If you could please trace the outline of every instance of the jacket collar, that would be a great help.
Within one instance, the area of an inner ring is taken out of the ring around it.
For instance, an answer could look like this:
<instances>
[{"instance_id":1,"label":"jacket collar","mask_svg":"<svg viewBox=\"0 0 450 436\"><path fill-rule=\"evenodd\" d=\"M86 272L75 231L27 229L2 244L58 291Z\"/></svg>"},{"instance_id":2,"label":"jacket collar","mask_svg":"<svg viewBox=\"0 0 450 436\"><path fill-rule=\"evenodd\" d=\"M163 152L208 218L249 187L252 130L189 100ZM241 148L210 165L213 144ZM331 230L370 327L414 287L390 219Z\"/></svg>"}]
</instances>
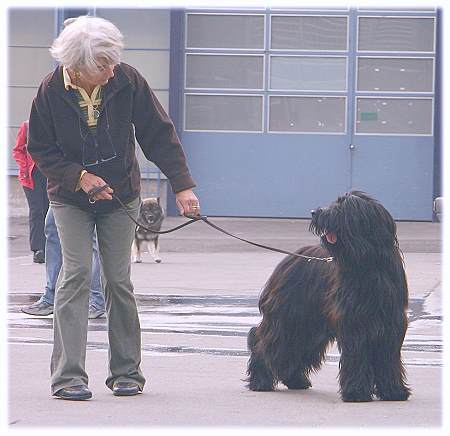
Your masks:
<instances>
[{"instance_id":1,"label":"jacket collar","mask_svg":"<svg viewBox=\"0 0 450 436\"><path fill-rule=\"evenodd\" d=\"M108 82L103 88L103 95L104 95L100 109L100 113L107 102L119 91L123 88L131 85L130 81L119 64L114 68L114 77L108 81ZM63 68L60 64L53 72L48 82L48 87L54 92L59 95L78 113L80 110L65 88L63 77Z\"/></svg>"}]
</instances>

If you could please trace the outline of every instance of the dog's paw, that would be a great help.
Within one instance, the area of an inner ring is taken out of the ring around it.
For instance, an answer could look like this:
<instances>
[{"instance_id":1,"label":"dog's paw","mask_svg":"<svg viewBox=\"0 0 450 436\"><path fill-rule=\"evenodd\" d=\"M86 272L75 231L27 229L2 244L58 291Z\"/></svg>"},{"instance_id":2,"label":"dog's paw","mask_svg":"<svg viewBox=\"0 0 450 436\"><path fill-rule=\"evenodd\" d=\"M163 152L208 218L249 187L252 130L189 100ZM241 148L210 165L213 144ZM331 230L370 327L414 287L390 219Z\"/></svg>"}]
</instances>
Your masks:
<instances>
[{"instance_id":1,"label":"dog's paw","mask_svg":"<svg viewBox=\"0 0 450 436\"><path fill-rule=\"evenodd\" d=\"M298 379L291 379L284 381L283 382L288 389L293 390L305 390L311 387L312 385L310 381L308 379L304 378Z\"/></svg>"},{"instance_id":2,"label":"dog's paw","mask_svg":"<svg viewBox=\"0 0 450 436\"><path fill-rule=\"evenodd\" d=\"M410 390L407 388L402 388L394 390L380 392L376 392L376 396L382 401L404 401L408 400L408 399L411 394Z\"/></svg>"},{"instance_id":3,"label":"dog's paw","mask_svg":"<svg viewBox=\"0 0 450 436\"><path fill-rule=\"evenodd\" d=\"M371 394L369 394L358 392L345 392L347 393L342 393L341 397L343 402L371 402L373 399Z\"/></svg>"},{"instance_id":4,"label":"dog's paw","mask_svg":"<svg viewBox=\"0 0 450 436\"><path fill-rule=\"evenodd\" d=\"M136 259L135 258L134 263L142 263L142 260L140 259Z\"/></svg>"},{"instance_id":5,"label":"dog's paw","mask_svg":"<svg viewBox=\"0 0 450 436\"><path fill-rule=\"evenodd\" d=\"M154 259L155 263L161 263L162 261L163 260L159 258L155 258L157 259Z\"/></svg>"},{"instance_id":6,"label":"dog's paw","mask_svg":"<svg viewBox=\"0 0 450 436\"><path fill-rule=\"evenodd\" d=\"M273 380L265 379L261 380L253 379L247 379L248 383L246 386L249 390L261 392L273 391L275 388L275 383Z\"/></svg>"}]
</instances>

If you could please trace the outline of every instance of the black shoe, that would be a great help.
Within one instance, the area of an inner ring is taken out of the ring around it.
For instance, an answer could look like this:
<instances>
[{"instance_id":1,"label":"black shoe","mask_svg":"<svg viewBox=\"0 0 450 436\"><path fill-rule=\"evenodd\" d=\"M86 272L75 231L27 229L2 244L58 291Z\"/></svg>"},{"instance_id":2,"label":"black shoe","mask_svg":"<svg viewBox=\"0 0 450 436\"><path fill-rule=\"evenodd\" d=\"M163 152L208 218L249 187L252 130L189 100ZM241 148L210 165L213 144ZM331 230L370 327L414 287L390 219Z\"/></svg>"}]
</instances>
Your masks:
<instances>
[{"instance_id":1,"label":"black shoe","mask_svg":"<svg viewBox=\"0 0 450 436\"><path fill-rule=\"evenodd\" d=\"M138 384L133 382L115 382L113 386L113 394L116 396L130 396L138 394L142 391L141 390Z\"/></svg>"},{"instance_id":2,"label":"black shoe","mask_svg":"<svg viewBox=\"0 0 450 436\"><path fill-rule=\"evenodd\" d=\"M45 263L45 254L43 250L36 250L33 255L33 262L36 263L41 264Z\"/></svg>"},{"instance_id":3,"label":"black shoe","mask_svg":"<svg viewBox=\"0 0 450 436\"><path fill-rule=\"evenodd\" d=\"M53 395L59 398L67 400L86 400L92 398L92 393L87 386L82 385L79 385L60 389Z\"/></svg>"}]
</instances>

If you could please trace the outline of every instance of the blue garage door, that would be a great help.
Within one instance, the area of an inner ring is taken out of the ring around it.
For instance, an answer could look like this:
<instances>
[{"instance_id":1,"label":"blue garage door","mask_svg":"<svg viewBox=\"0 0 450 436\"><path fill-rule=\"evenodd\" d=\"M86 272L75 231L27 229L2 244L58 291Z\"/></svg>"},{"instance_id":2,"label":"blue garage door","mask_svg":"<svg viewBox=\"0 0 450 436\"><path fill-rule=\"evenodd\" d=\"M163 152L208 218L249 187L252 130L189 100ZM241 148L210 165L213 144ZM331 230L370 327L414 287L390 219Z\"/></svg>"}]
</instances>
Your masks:
<instances>
[{"instance_id":1,"label":"blue garage door","mask_svg":"<svg viewBox=\"0 0 450 436\"><path fill-rule=\"evenodd\" d=\"M190 11L185 14L184 33L184 89L182 139L197 184L204 214L221 216L272 217L309 217L311 208L327 203L349 189L362 189L380 199L398 219L431 220L434 141L432 127L434 96L435 17L433 11L393 13L366 10L298 11L272 9L242 13Z\"/></svg>"}]
</instances>

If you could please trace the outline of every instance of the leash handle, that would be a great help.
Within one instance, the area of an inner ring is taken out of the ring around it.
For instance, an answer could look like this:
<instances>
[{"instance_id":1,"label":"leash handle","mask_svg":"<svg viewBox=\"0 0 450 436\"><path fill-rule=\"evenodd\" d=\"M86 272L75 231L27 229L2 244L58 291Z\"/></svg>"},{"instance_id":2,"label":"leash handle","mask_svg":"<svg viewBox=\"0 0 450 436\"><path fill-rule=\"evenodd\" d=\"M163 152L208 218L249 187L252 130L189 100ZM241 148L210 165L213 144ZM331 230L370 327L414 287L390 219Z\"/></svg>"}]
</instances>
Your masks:
<instances>
[{"instance_id":1,"label":"leash handle","mask_svg":"<svg viewBox=\"0 0 450 436\"><path fill-rule=\"evenodd\" d=\"M98 186L93 188L87 193L88 197L89 203L93 204L97 201L94 198L95 195L110 187L108 184L104 184L106 185Z\"/></svg>"}]
</instances>

